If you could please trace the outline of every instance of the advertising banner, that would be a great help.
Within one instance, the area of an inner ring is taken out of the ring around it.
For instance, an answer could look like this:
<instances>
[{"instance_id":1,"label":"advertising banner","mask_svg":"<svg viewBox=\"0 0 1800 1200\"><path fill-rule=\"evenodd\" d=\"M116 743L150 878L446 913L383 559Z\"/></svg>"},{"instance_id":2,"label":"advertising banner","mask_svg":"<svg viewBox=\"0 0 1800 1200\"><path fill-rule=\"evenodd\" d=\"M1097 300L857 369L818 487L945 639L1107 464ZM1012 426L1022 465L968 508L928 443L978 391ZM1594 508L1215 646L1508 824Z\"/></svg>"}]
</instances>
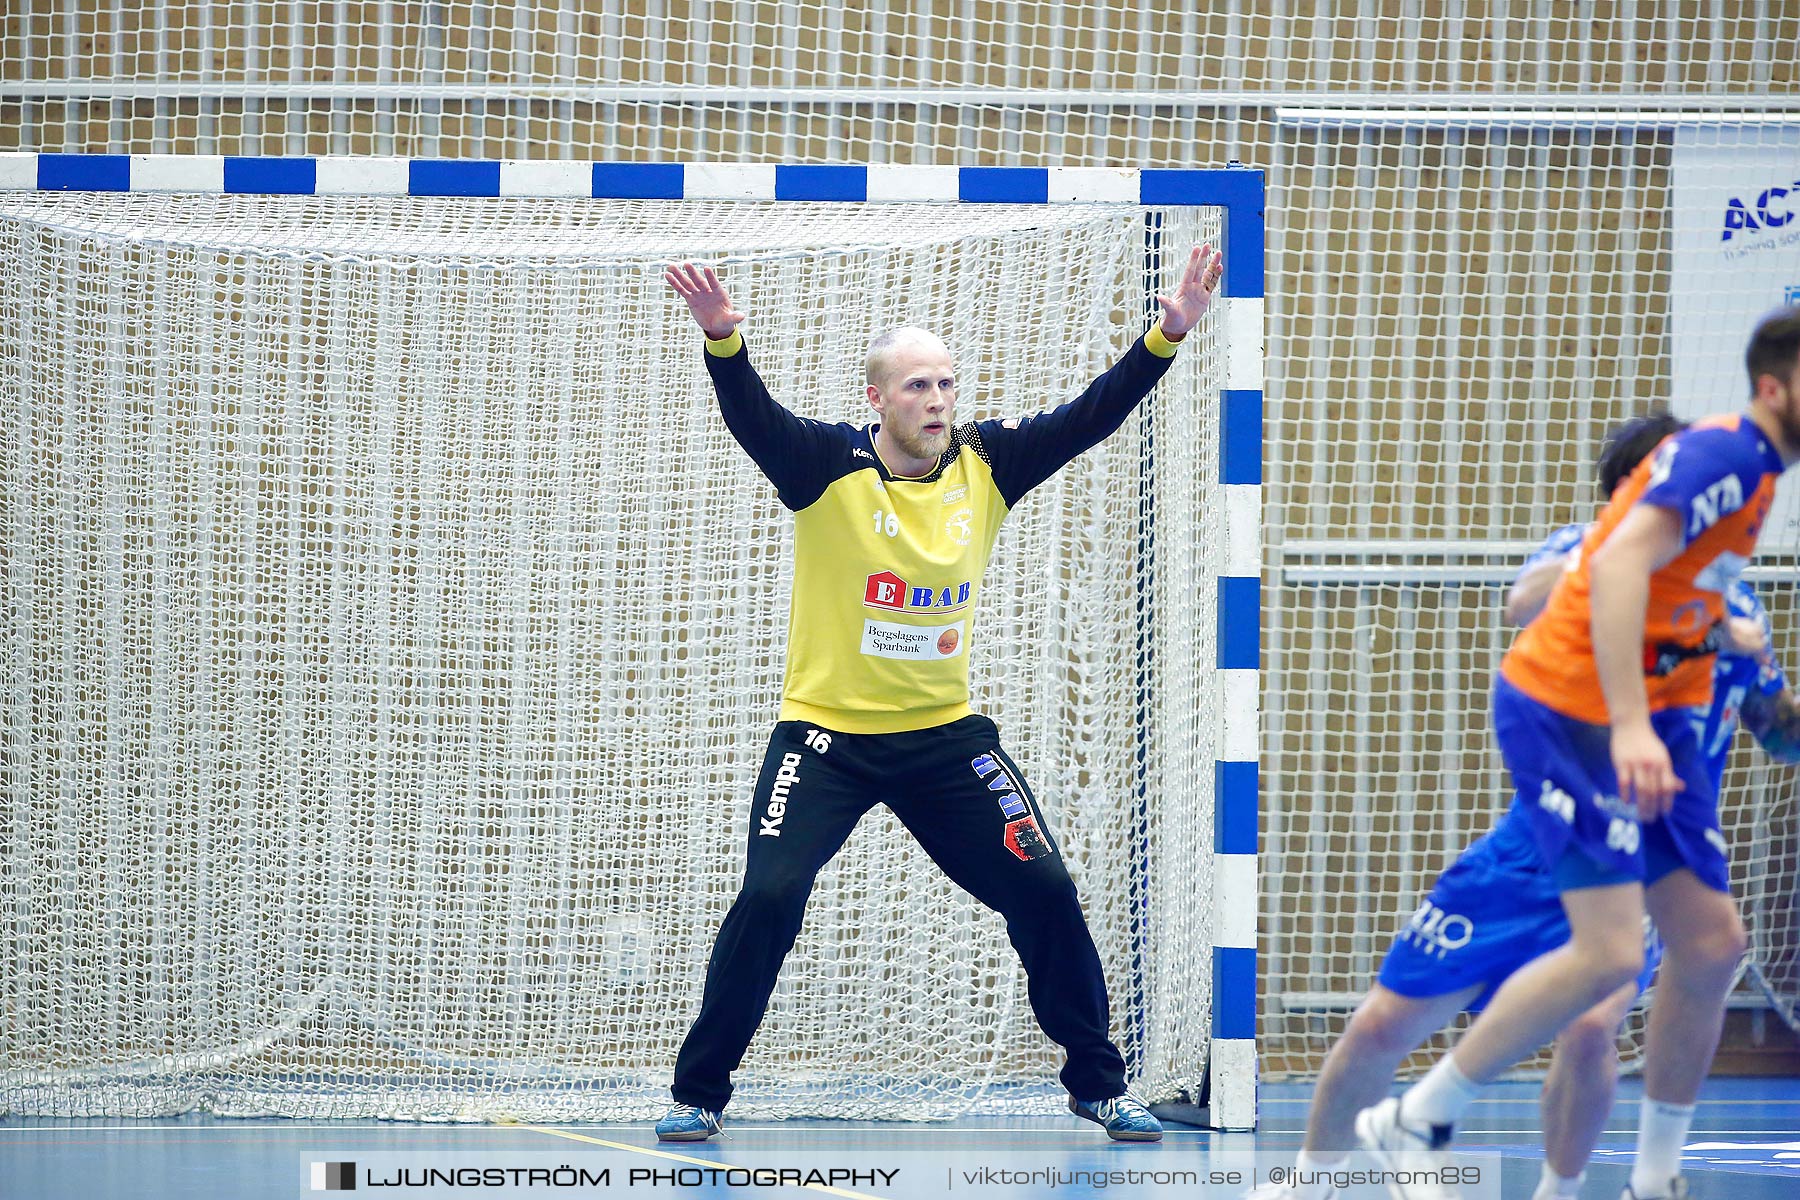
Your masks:
<instances>
[{"instance_id":1,"label":"advertising banner","mask_svg":"<svg viewBox=\"0 0 1800 1200\"><path fill-rule=\"evenodd\" d=\"M1743 356L1747 335L1761 316L1784 303L1800 303L1800 127L1776 125L1682 126L1675 133L1671 203L1672 254L1670 303L1674 411L1686 417L1741 410L1749 396ZM1784 480L1761 542L1765 551L1800 549L1800 487L1791 476Z\"/></svg>"}]
</instances>

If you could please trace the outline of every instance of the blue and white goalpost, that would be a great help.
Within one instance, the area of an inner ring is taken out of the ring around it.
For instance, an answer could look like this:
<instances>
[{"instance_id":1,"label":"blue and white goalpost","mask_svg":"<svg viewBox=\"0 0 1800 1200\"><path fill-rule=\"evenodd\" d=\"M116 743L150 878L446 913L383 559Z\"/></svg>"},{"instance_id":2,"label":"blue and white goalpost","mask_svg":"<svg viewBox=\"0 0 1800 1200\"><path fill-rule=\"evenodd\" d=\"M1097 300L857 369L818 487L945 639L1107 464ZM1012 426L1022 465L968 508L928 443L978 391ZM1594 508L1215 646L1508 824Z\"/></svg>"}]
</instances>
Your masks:
<instances>
[{"instance_id":1,"label":"blue and white goalpost","mask_svg":"<svg viewBox=\"0 0 1800 1200\"><path fill-rule=\"evenodd\" d=\"M1263 176L1250 171L805 166L0 154L0 440L7 493L5 831L25 869L12 875L26 926L17 1060L0 1061L0 1111L152 1114L202 1106L229 1113L483 1119L647 1116L659 1110L720 916L736 889L747 800L781 681L788 518L718 420L685 316L659 276L673 258L716 262L748 320L743 331L777 397L805 416L862 422L861 358L873 333L904 322L938 328L958 359L964 417L1029 413L1067 399L1134 340L1191 243L1225 245L1225 292L1140 415L1021 504L995 549L975 649L976 706L996 718L1057 828L1105 962L1134 1090L1152 1103L1206 1107L1215 1127L1255 1126L1263 295ZM880 807L823 875L733 1104L743 1114L922 1119L1057 1110L1056 1053L1032 1022L1019 969L997 920L947 883Z\"/></svg>"}]
</instances>

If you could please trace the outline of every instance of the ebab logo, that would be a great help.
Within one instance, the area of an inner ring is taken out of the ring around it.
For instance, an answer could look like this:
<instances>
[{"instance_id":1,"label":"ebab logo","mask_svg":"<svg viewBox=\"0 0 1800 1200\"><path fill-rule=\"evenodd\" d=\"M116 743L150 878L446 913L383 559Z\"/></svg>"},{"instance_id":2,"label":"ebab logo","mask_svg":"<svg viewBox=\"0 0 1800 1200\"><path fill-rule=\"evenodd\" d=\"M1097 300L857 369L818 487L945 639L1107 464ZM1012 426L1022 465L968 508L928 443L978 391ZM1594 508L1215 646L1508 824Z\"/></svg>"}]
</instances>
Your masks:
<instances>
[{"instance_id":1,"label":"ebab logo","mask_svg":"<svg viewBox=\"0 0 1800 1200\"><path fill-rule=\"evenodd\" d=\"M914 586L890 570L867 576L863 602L867 606L902 612L936 613L960 610L969 604L973 584L967 581L941 586Z\"/></svg>"}]
</instances>

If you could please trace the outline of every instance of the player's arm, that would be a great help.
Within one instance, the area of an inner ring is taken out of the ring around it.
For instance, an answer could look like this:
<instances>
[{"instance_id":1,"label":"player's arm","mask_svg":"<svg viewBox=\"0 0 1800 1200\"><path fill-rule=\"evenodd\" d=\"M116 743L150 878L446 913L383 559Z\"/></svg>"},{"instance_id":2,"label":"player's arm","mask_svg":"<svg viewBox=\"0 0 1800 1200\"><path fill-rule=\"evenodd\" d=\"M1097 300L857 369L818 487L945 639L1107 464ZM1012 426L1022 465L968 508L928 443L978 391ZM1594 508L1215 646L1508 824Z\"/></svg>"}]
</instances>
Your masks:
<instances>
[{"instance_id":1,"label":"player's arm","mask_svg":"<svg viewBox=\"0 0 1800 1200\"><path fill-rule=\"evenodd\" d=\"M1508 594L1505 606L1506 619L1518 628L1528 624L1543 610L1556 583L1567 571L1568 553L1560 556L1543 560L1527 567L1514 582Z\"/></svg>"},{"instance_id":2,"label":"player's arm","mask_svg":"<svg viewBox=\"0 0 1800 1200\"><path fill-rule=\"evenodd\" d=\"M1742 613L1737 619L1754 625L1764 640L1764 650L1758 657L1761 664L1754 684L1740 706L1740 722L1775 760L1791 764L1800 763L1800 700L1789 687L1783 671L1768 647L1769 617L1753 591L1741 582L1728 595L1728 605Z\"/></svg>"},{"instance_id":3,"label":"player's arm","mask_svg":"<svg viewBox=\"0 0 1800 1200\"><path fill-rule=\"evenodd\" d=\"M1667 810L1682 784L1673 771L1668 750L1652 728L1643 671L1643 651L1651 575L1679 555L1684 544L1681 512L1642 502L1634 506L1590 558L1591 632L1596 666L1611 725L1612 758L1622 797L1636 804L1641 819L1654 820Z\"/></svg>"},{"instance_id":4,"label":"player's arm","mask_svg":"<svg viewBox=\"0 0 1800 1200\"><path fill-rule=\"evenodd\" d=\"M1727 616L1723 624L1725 641L1722 649L1737 656L1762 660L1767 657L1769 650L1768 637L1762 623L1754 618L1741 616Z\"/></svg>"},{"instance_id":5,"label":"player's arm","mask_svg":"<svg viewBox=\"0 0 1800 1200\"><path fill-rule=\"evenodd\" d=\"M1162 312L1157 324L1073 400L1049 412L1018 421L979 423L984 453L993 468L996 485L1009 507L1063 466L1117 430L1170 367L1179 342L1196 325L1210 305L1221 280L1223 255L1206 245L1194 249L1172 294L1156 296Z\"/></svg>"},{"instance_id":6,"label":"player's arm","mask_svg":"<svg viewBox=\"0 0 1800 1200\"><path fill-rule=\"evenodd\" d=\"M1568 570L1573 556L1578 553L1587 529L1587 525L1573 524L1556 529L1524 563L1509 592L1505 606L1505 615L1515 626L1522 627L1529 623L1542 611L1555 584Z\"/></svg>"},{"instance_id":7,"label":"player's arm","mask_svg":"<svg viewBox=\"0 0 1800 1200\"><path fill-rule=\"evenodd\" d=\"M738 327L746 315L735 309L713 269L686 262L666 268L664 279L683 300L706 339L704 357L726 426L774 485L784 504L796 510L813 502L824 489L818 473L828 457L822 452L826 426L798 417L776 402L751 363Z\"/></svg>"},{"instance_id":8,"label":"player's arm","mask_svg":"<svg viewBox=\"0 0 1800 1200\"><path fill-rule=\"evenodd\" d=\"M1800 763L1800 701L1791 689L1783 688L1770 694L1755 689L1744 699L1740 712L1741 723L1757 740L1768 754L1778 761L1791 764Z\"/></svg>"}]
</instances>

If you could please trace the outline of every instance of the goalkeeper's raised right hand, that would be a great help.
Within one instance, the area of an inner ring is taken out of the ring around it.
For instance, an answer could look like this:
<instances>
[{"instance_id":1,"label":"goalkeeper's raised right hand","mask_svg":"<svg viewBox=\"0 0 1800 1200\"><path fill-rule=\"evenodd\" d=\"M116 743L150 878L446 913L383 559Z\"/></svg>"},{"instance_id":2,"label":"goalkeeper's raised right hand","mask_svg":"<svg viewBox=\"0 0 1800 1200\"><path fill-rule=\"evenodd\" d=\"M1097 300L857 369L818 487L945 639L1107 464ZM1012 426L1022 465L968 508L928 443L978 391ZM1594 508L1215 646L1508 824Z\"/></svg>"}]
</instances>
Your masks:
<instances>
[{"instance_id":1,"label":"goalkeeper's raised right hand","mask_svg":"<svg viewBox=\"0 0 1800 1200\"><path fill-rule=\"evenodd\" d=\"M683 298L697 324L710 340L728 339L746 315L734 309L714 271L709 267L684 262L665 268L665 281Z\"/></svg>"}]
</instances>

